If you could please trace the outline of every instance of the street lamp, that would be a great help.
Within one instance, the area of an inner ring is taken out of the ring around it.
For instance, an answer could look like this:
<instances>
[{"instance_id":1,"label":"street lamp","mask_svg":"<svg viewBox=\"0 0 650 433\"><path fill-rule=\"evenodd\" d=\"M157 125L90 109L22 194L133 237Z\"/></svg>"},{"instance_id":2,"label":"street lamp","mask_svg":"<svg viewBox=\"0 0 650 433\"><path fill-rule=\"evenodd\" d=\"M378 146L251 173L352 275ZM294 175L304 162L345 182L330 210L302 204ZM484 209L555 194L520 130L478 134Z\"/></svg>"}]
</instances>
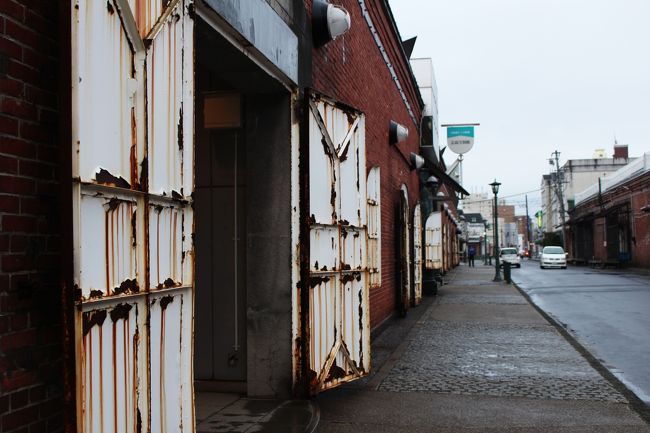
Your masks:
<instances>
[{"instance_id":1,"label":"street lamp","mask_svg":"<svg viewBox=\"0 0 650 433\"><path fill-rule=\"evenodd\" d=\"M482 248L483 254L483 264L486 265L487 265L487 256L486 252L487 252L485 247L486 243L486 239L487 233L488 232L484 231L480 240L483 244Z\"/></svg>"},{"instance_id":2,"label":"street lamp","mask_svg":"<svg viewBox=\"0 0 650 433\"><path fill-rule=\"evenodd\" d=\"M493 280L495 282L501 281L499 255L498 214L498 208L497 197L499 189L500 183L495 180L490 185L494 194L494 234L495 232L494 241L495 271L495 276Z\"/></svg>"}]
</instances>

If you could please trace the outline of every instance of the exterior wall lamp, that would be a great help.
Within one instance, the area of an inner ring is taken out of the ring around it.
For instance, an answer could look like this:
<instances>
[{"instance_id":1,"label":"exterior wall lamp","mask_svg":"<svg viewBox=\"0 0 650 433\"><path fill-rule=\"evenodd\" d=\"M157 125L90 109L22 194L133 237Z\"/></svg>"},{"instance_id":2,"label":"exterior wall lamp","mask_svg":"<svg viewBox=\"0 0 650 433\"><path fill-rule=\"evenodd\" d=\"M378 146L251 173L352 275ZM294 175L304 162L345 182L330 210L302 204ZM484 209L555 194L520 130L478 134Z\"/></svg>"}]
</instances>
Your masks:
<instances>
[{"instance_id":1,"label":"exterior wall lamp","mask_svg":"<svg viewBox=\"0 0 650 433\"><path fill-rule=\"evenodd\" d=\"M391 119L389 126L389 142L394 145L399 143L405 141L409 134L408 128L392 120Z\"/></svg>"},{"instance_id":2,"label":"exterior wall lamp","mask_svg":"<svg viewBox=\"0 0 650 433\"><path fill-rule=\"evenodd\" d=\"M411 151L410 156L411 168L417 170L418 170L424 166L425 162L424 158L421 156L412 152Z\"/></svg>"},{"instance_id":3,"label":"exterior wall lamp","mask_svg":"<svg viewBox=\"0 0 650 433\"><path fill-rule=\"evenodd\" d=\"M314 0L312 11L312 18L314 42L316 46L321 46L333 40L347 32L351 26L351 20L350 15L347 10L340 6L334 5L325 0Z\"/></svg>"},{"instance_id":4,"label":"exterior wall lamp","mask_svg":"<svg viewBox=\"0 0 650 433\"><path fill-rule=\"evenodd\" d=\"M434 194L436 193L439 187L439 179L432 175L426 179L425 184L425 185L431 189Z\"/></svg>"}]
</instances>

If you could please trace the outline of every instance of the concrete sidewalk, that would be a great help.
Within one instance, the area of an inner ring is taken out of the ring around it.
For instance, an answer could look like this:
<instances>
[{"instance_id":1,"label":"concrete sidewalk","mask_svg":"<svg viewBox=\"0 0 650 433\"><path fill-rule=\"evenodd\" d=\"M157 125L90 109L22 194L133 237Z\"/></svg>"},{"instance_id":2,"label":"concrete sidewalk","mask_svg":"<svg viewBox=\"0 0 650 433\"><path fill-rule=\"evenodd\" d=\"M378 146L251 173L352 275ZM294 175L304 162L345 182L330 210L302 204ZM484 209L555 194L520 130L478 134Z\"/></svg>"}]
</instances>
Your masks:
<instances>
[{"instance_id":1,"label":"concrete sidewalk","mask_svg":"<svg viewBox=\"0 0 650 433\"><path fill-rule=\"evenodd\" d=\"M492 282L494 268L478 264L473 268L461 266L445 276L449 284L440 288L436 298L427 298L421 306L410 310L406 319L394 319L373 341L373 372L370 377L320 395L315 400L320 410L319 432L575 432L650 432L650 427L631 407L623 395L597 372L549 322L536 311L513 285Z\"/></svg>"},{"instance_id":2,"label":"concrete sidewalk","mask_svg":"<svg viewBox=\"0 0 650 433\"><path fill-rule=\"evenodd\" d=\"M203 392L196 394L195 403L196 429L197 433L221 433L234 432L243 433L247 432L292 433L313 432L318 422L318 409L313 400L288 400L254 399L231 393Z\"/></svg>"}]
</instances>

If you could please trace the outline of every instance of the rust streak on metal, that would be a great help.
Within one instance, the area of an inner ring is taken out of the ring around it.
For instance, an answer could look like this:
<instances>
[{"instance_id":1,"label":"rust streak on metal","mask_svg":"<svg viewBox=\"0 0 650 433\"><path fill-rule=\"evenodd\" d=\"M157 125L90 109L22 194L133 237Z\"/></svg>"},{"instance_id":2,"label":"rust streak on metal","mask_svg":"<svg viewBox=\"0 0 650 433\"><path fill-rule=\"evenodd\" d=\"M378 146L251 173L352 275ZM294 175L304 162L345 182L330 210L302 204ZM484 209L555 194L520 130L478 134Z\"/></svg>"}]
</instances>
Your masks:
<instances>
[{"instance_id":1,"label":"rust streak on metal","mask_svg":"<svg viewBox=\"0 0 650 433\"><path fill-rule=\"evenodd\" d=\"M156 222L156 253L155 251L156 259L156 269L157 273L156 277L156 281L160 282L160 248L161 250L160 241L160 227L161 221L162 206L156 206L157 217Z\"/></svg>"},{"instance_id":2,"label":"rust streak on metal","mask_svg":"<svg viewBox=\"0 0 650 433\"><path fill-rule=\"evenodd\" d=\"M126 321L129 317L129 313L133 307L131 304L123 303L114 307L110 312L110 316L113 323L117 322L119 320L124 320Z\"/></svg>"},{"instance_id":3,"label":"rust streak on metal","mask_svg":"<svg viewBox=\"0 0 650 433\"><path fill-rule=\"evenodd\" d=\"M130 184L125 179L121 177L117 177L113 175L105 169L101 168L95 175L96 181L100 184L122 188L129 189L131 188Z\"/></svg>"},{"instance_id":4,"label":"rust streak on metal","mask_svg":"<svg viewBox=\"0 0 650 433\"><path fill-rule=\"evenodd\" d=\"M104 424L104 411L103 398L104 394L103 389L103 380L104 376L103 363L103 331L100 324L100 328L98 333L99 337L99 385L100 407L100 425L103 426ZM106 310L102 310L104 319L106 318Z\"/></svg>"},{"instance_id":5,"label":"rust streak on metal","mask_svg":"<svg viewBox=\"0 0 650 433\"><path fill-rule=\"evenodd\" d=\"M105 287L108 295L110 294L110 274L111 276L110 267L110 246L111 240L109 232L110 222L110 214L111 204L109 201L109 211L105 215L105 273L106 283Z\"/></svg>"},{"instance_id":6,"label":"rust streak on metal","mask_svg":"<svg viewBox=\"0 0 650 433\"><path fill-rule=\"evenodd\" d=\"M356 271L348 274L343 274L340 279L341 283L344 285L355 280L359 282L361 279L361 273Z\"/></svg>"},{"instance_id":7,"label":"rust streak on metal","mask_svg":"<svg viewBox=\"0 0 650 433\"><path fill-rule=\"evenodd\" d=\"M177 140L179 151L183 151L184 144L183 139L184 141L183 132L183 106L181 102L181 106L179 112L179 118L177 130Z\"/></svg>"},{"instance_id":8,"label":"rust streak on metal","mask_svg":"<svg viewBox=\"0 0 650 433\"><path fill-rule=\"evenodd\" d=\"M89 360L92 355L93 351L93 345L92 334L86 335L84 332L83 340L88 343L84 346L88 348L84 352L85 357L84 362L85 360L84 370L88 375L88 393L86 393L92 397L88 399L89 414L93 414L93 401L92 396L94 395L93 390L92 370L90 364Z\"/></svg>"},{"instance_id":9,"label":"rust streak on metal","mask_svg":"<svg viewBox=\"0 0 650 433\"><path fill-rule=\"evenodd\" d=\"M130 170L131 168L130 178L133 189L139 189L138 175L137 156L137 123L135 111L135 107L131 107L131 137L130 160Z\"/></svg>"},{"instance_id":10,"label":"rust streak on metal","mask_svg":"<svg viewBox=\"0 0 650 433\"><path fill-rule=\"evenodd\" d=\"M345 146L345 147L342 153L339 157L339 162L345 162L347 159L347 154L350 146Z\"/></svg>"},{"instance_id":11,"label":"rust streak on metal","mask_svg":"<svg viewBox=\"0 0 650 433\"><path fill-rule=\"evenodd\" d=\"M160 297L160 302L161 310L164 311L165 311L167 307L170 303L174 301L174 297L172 295L168 295L161 298Z\"/></svg>"},{"instance_id":12,"label":"rust streak on metal","mask_svg":"<svg viewBox=\"0 0 650 433\"><path fill-rule=\"evenodd\" d=\"M326 380L331 381L344 378L346 374L345 370L335 364L334 363L330 369L329 374Z\"/></svg>"},{"instance_id":13,"label":"rust streak on metal","mask_svg":"<svg viewBox=\"0 0 650 433\"><path fill-rule=\"evenodd\" d=\"M127 279L122 282L119 287L115 287L112 292L117 295L121 294L138 293L140 290L139 285L136 278L131 279Z\"/></svg>"},{"instance_id":14,"label":"rust streak on metal","mask_svg":"<svg viewBox=\"0 0 650 433\"><path fill-rule=\"evenodd\" d=\"M322 284L322 283L326 283L330 281L330 277L323 277L314 276L310 277L310 285L312 289Z\"/></svg>"},{"instance_id":15,"label":"rust streak on metal","mask_svg":"<svg viewBox=\"0 0 650 433\"><path fill-rule=\"evenodd\" d=\"M167 288L178 287L182 285L183 284L179 282L175 282L172 278L167 278L163 283L159 283L156 287L158 289Z\"/></svg>"},{"instance_id":16,"label":"rust streak on metal","mask_svg":"<svg viewBox=\"0 0 650 433\"><path fill-rule=\"evenodd\" d=\"M165 404L166 400L165 377L164 379L165 367L165 328L166 308L169 303L173 301L173 296L165 296L160 300L161 308L160 341L159 362L160 366L159 375L160 398L159 402L160 406L160 425L162 429L161 433L166 432L165 413L166 406Z\"/></svg>"},{"instance_id":17,"label":"rust streak on metal","mask_svg":"<svg viewBox=\"0 0 650 433\"><path fill-rule=\"evenodd\" d=\"M360 150L359 146L356 146L356 188L358 192L360 189L360 175L359 158L359 154Z\"/></svg>"},{"instance_id":18,"label":"rust streak on metal","mask_svg":"<svg viewBox=\"0 0 650 433\"><path fill-rule=\"evenodd\" d=\"M364 321L363 314L364 316L363 305L363 289L358 290L358 303L359 329L360 333L359 340L359 353L360 355L359 368L363 370L364 368L364 362L363 353L364 355L363 346L363 335Z\"/></svg>"},{"instance_id":19,"label":"rust streak on metal","mask_svg":"<svg viewBox=\"0 0 650 433\"><path fill-rule=\"evenodd\" d=\"M177 235L178 217L178 212L172 211L172 227L170 235L172 243L171 251L172 263L171 269L170 271L172 276L175 277L178 275L177 264L178 251L177 238L176 233Z\"/></svg>"},{"instance_id":20,"label":"rust streak on metal","mask_svg":"<svg viewBox=\"0 0 650 433\"><path fill-rule=\"evenodd\" d=\"M145 156L142 161L141 165L140 178L140 187L142 191L147 192L148 190L149 185L148 176L148 157Z\"/></svg>"},{"instance_id":21,"label":"rust streak on metal","mask_svg":"<svg viewBox=\"0 0 650 433\"><path fill-rule=\"evenodd\" d=\"M132 247L137 247L137 211L133 211L131 215L131 231L132 243Z\"/></svg>"},{"instance_id":22,"label":"rust streak on metal","mask_svg":"<svg viewBox=\"0 0 650 433\"><path fill-rule=\"evenodd\" d=\"M115 432L117 432L118 421L117 410L117 397L118 393L117 374L117 332L115 320L113 318L112 334L112 356L113 390L112 394L113 400L113 425L115 429ZM111 319L113 315L113 312L111 312Z\"/></svg>"},{"instance_id":23,"label":"rust streak on metal","mask_svg":"<svg viewBox=\"0 0 650 433\"><path fill-rule=\"evenodd\" d=\"M106 310L97 310L84 313L83 312L82 327L83 336L89 333L92 327L96 325L101 327L103 324L107 316Z\"/></svg>"},{"instance_id":24,"label":"rust streak on metal","mask_svg":"<svg viewBox=\"0 0 650 433\"><path fill-rule=\"evenodd\" d=\"M129 413L129 385L130 369L131 365L128 360L129 358L129 349L134 349L129 345L130 323L129 321L125 321L124 325L122 328L122 339L124 346L122 364L125 368L124 375L124 397L123 401L124 405L124 412L125 414ZM130 416L124 416L124 431L128 431L128 421L130 418ZM116 422L116 429L118 428Z\"/></svg>"}]
</instances>

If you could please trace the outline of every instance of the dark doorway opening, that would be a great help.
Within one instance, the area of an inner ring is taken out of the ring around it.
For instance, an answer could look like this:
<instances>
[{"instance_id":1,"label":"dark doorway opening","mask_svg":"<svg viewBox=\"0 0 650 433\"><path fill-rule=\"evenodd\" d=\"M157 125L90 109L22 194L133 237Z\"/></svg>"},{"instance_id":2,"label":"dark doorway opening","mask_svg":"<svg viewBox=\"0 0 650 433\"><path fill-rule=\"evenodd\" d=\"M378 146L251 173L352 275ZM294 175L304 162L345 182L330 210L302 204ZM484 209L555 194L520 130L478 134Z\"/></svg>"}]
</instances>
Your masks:
<instances>
[{"instance_id":1,"label":"dark doorway opening","mask_svg":"<svg viewBox=\"0 0 650 433\"><path fill-rule=\"evenodd\" d=\"M198 18L195 33L195 195L193 204L195 215L195 282L194 375L196 391L236 392L258 397L277 397L285 390L289 394L292 374L291 327L291 253L291 93L210 25Z\"/></svg>"}]
</instances>

